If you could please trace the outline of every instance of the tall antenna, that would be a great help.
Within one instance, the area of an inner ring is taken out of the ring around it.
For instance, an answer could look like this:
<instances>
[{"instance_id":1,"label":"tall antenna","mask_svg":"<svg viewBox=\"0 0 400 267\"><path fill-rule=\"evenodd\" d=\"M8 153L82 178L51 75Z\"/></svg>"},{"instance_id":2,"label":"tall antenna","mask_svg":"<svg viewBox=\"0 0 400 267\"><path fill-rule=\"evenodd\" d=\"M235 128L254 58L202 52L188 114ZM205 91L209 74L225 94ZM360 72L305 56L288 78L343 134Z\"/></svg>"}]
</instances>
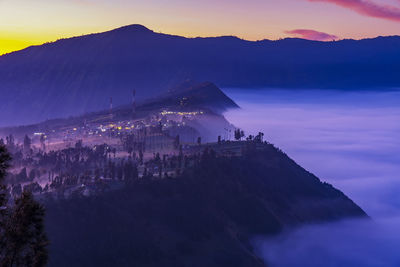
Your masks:
<instances>
[{"instance_id":1,"label":"tall antenna","mask_svg":"<svg viewBox=\"0 0 400 267\"><path fill-rule=\"evenodd\" d=\"M135 88L132 92L132 115L134 119L136 115L136 91Z\"/></svg>"},{"instance_id":2,"label":"tall antenna","mask_svg":"<svg viewBox=\"0 0 400 267\"><path fill-rule=\"evenodd\" d=\"M112 111L113 107L113 100L111 96L110 98L110 116L113 117L113 112L112 114L113 109Z\"/></svg>"}]
</instances>

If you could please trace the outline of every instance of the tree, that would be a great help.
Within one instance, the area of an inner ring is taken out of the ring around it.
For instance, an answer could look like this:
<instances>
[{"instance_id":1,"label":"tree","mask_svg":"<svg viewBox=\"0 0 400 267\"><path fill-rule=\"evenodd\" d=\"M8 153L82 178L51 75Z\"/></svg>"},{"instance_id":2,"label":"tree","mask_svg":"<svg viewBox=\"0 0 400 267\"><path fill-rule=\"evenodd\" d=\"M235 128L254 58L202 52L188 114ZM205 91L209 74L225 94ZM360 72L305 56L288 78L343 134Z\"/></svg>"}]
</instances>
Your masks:
<instances>
[{"instance_id":1,"label":"tree","mask_svg":"<svg viewBox=\"0 0 400 267\"><path fill-rule=\"evenodd\" d=\"M7 146L12 147L14 147L15 144L13 135L10 135L6 137L6 142Z\"/></svg>"},{"instance_id":2,"label":"tree","mask_svg":"<svg viewBox=\"0 0 400 267\"><path fill-rule=\"evenodd\" d=\"M4 236L5 226L5 222L7 214L7 189L5 185L4 186L4 181L6 173L7 168L8 169L11 158L6 149L5 146L0 146L0 257L2 256L1 250L4 244L3 243L4 240L1 237Z\"/></svg>"},{"instance_id":3,"label":"tree","mask_svg":"<svg viewBox=\"0 0 400 267\"><path fill-rule=\"evenodd\" d=\"M121 165L118 165L117 170L117 179L121 181L123 178L123 164L119 164Z\"/></svg>"},{"instance_id":4,"label":"tree","mask_svg":"<svg viewBox=\"0 0 400 267\"><path fill-rule=\"evenodd\" d=\"M254 140L261 143L263 142L264 133L260 132L259 132L257 136L255 136Z\"/></svg>"},{"instance_id":5,"label":"tree","mask_svg":"<svg viewBox=\"0 0 400 267\"><path fill-rule=\"evenodd\" d=\"M22 188L21 184L17 184L13 186L12 187L11 192L14 197L15 198L21 195L22 193Z\"/></svg>"},{"instance_id":6,"label":"tree","mask_svg":"<svg viewBox=\"0 0 400 267\"><path fill-rule=\"evenodd\" d=\"M240 140L244 137L244 131L238 128L238 130L237 128L234 132L234 136L235 140L239 141Z\"/></svg>"},{"instance_id":7,"label":"tree","mask_svg":"<svg viewBox=\"0 0 400 267\"><path fill-rule=\"evenodd\" d=\"M10 159L11 161L11 157L7 151L6 147L2 145L1 147L0 145L0 184L3 185L4 180L6 173L7 168L8 170Z\"/></svg>"},{"instance_id":8,"label":"tree","mask_svg":"<svg viewBox=\"0 0 400 267\"><path fill-rule=\"evenodd\" d=\"M41 148L44 152L46 149L45 142L46 138L44 134L41 134L40 137Z\"/></svg>"},{"instance_id":9,"label":"tree","mask_svg":"<svg viewBox=\"0 0 400 267\"><path fill-rule=\"evenodd\" d=\"M29 173L29 177L28 175L29 181L33 181L35 178L36 174L35 169L31 169Z\"/></svg>"},{"instance_id":10,"label":"tree","mask_svg":"<svg viewBox=\"0 0 400 267\"><path fill-rule=\"evenodd\" d=\"M82 149L83 147L83 143L81 139L79 140L75 143L75 149Z\"/></svg>"},{"instance_id":11,"label":"tree","mask_svg":"<svg viewBox=\"0 0 400 267\"><path fill-rule=\"evenodd\" d=\"M135 178L136 180L136 174L134 169L135 169L133 164L130 160L126 162L124 166L124 176L125 182L126 184L130 184Z\"/></svg>"},{"instance_id":12,"label":"tree","mask_svg":"<svg viewBox=\"0 0 400 267\"><path fill-rule=\"evenodd\" d=\"M26 266L41 267L46 265L48 257L47 247L48 241L44 229L44 220L45 210L43 206L34 200L32 193L24 191L20 197L16 199L13 206L7 205L7 189L4 180L11 158L4 146L0 146L0 260L1 266Z\"/></svg>"},{"instance_id":13,"label":"tree","mask_svg":"<svg viewBox=\"0 0 400 267\"><path fill-rule=\"evenodd\" d=\"M46 265L48 258L48 253L47 249L48 241L47 237L44 231L44 220L45 210L43 206L34 200L32 193L24 191L21 196L21 197L15 200L15 204L6 223L6 229L4 237L5 241L5 246L1 254L2 258L1 261L4 266L31 266L38 267Z\"/></svg>"},{"instance_id":14,"label":"tree","mask_svg":"<svg viewBox=\"0 0 400 267\"><path fill-rule=\"evenodd\" d=\"M174 143L173 144L175 149L178 149L180 144L180 137L181 136L177 135L174 140Z\"/></svg>"},{"instance_id":15,"label":"tree","mask_svg":"<svg viewBox=\"0 0 400 267\"><path fill-rule=\"evenodd\" d=\"M139 153L139 162L142 166L143 162L143 155L144 157L143 152L140 148Z\"/></svg>"},{"instance_id":16,"label":"tree","mask_svg":"<svg viewBox=\"0 0 400 267\"><path fill-rule=\"evenodd\" d=\"M31 139L27 136L29 135L25 135L24 140L24 149L25 153L29 153L31 148Z\"/></svg>"},{"instance_id":17,"label":"tree","mask_svg":"<svg viewBox=\"0 0 400 267\"><path fill-rule=\"evenodd\" d=\"M161 161L160 154L157 152L154 157L154 161L158 163Z\"/></svg>"},{"instance_id":18,"label":"tree","mask_svg":"<svg viewBox=\"0 0 400 267\"><path fill-rule=\"evenodd\" d=\"M23 167L17 176L17 182L25 182L29 179L28 178L26 167L24 167L24 169Z\"/></svg>"}]
</instances>

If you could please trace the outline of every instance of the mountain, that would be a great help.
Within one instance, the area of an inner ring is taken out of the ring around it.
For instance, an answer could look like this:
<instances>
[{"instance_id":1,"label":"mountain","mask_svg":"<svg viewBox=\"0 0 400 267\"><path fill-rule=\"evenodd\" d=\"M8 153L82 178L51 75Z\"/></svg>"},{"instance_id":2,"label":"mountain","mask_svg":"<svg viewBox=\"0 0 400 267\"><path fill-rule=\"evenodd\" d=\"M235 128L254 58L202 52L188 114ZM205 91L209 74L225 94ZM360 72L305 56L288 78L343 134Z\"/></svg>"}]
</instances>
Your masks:
<instances>
[{"instance_id":1,"label":"mountain","mask_svg":"<svg viewBox=\"0 0 400 267\"><path fill-rule=\"evenodd\" d=\"M239 107L235 102L222 92L215 84L208 82L204 82L200 83L192 81L185 81L167 92L155 97L150 98L136 103L135 114L134 119L143 119L152 114L157 114L163 109L171 109L175 111L195 111L200 110L204 111L204 115L194 121L199 125L191 125L199 130L203 135L203 141L209 140L205 137L209 136L213 142L217 136L221 134L220 130L226 128L230 128L230 123L222 116L222 112ZM78 116L53 119L34 124L13 126L9 127L0 127L0 136L7 136L11 134L19 140L23 140L25 135L31 135L36 132L52 132L67 128L74 128L92 122L107 124L117 121L132 119L132 104L118 106L113 108L113 115L111 119L109 109L88 113Z\"/></svg>"},{"instance_id":2,"label":"mountain","mask_svg":"<svg viewBox=\"0 0 400 267\"><path fill-rule=\"evenodd\" d=\"M192 81L185 81L167 92L158 97L158 99L152 99L145 101L152 105L157 105L161 107L175 106L178 104L182 107L194 108L198 107L199 108L208 109L219 114L229 109L238 108L240 107L219 88L215 84L208 82L199 83Z\"/></svg>"},{"instance_id":3,"label":"mountain","mask_svg":"<svg viewBox=\"0 0 400 267\"><path fill-rule=\"evenodd\" d=\"M107 108L111 96L116 105L128 103L134 88L140 100L160 94L184 80L212 81L221 87L279 87L302 88L385 88L400 87L400 37L382 37L357 41L353 40L345 40L333 42L321 42L298 39L287 39L275 41L265 40L252 42L229 36L206 38L187 38L154 32L140 25L131 25L107 32L82 36L31 47L20 51L0 56L0 94L2 98L0 109L0 125L11 125L25 124L53 118L79 114Z\"/></svg>"},{"instance_id":4,"label":"mountain","mask_svg":"<svg viewBox=\"0 0 400 267\"><path fill-rule=\"evenodd\" d=\"M265 266L255 253L252 242L254 237L273 235L285 229L295 227L303 224L328 222L348 218L367 218L365 212L341 192L330 185L322 182L316 177L302 168L278 149L269 144L254 144L254 142L228 142L221 144L215 144L213 148L234 146L241 143L244 147L242 156L234 157L215 156L212 150L203 153L197 164L188 168L179 176L172 178L157 179L143 178L126 188L91 197L76 197L72 199L46 202L46 228L50 241L50 266L234 266Z\"/></svg>"}]
</instances>

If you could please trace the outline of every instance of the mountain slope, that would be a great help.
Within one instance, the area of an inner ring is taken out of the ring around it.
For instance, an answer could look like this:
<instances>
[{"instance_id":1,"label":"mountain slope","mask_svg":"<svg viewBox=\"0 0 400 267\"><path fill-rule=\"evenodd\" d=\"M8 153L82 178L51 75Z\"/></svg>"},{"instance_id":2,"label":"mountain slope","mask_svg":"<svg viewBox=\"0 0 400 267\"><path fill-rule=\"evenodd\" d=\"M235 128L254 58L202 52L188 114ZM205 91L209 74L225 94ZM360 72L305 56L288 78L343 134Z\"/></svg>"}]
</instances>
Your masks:
<instances>
[{"instance_id":1,"label":"mountain slope","mask_svg":"<svg viewBox=\"0 0 400 267\"><path fill-rule=\"evenodd\" d=\"M239 266L263 266L263 262L254 254L251 243L253 237L260 235L270 235L279 233L282 229L308 223L325 222L351 217L366 218L365 212L341 192L328 184L322 183L319 179L302 168L284 154L271 145L265 144L262 150L255 150L250 143L243 156L233 158L217 157L212 153L204 153L198 165L188 169L179 177L160 180L142 179L125 189L90 198L83 198L47 203L47 229L51 243L50 252L50 266Z\"/></svg>"},{"instance_id":2,"label":"mountain slope","mask_svg":"<svg viewBox=\"0 0 400 267\"><path fill-rule=\"evenodd\" d=\"M153 113L157 113L164 109L171 109L175 111L196 111L200 109L208 115L197 119L196 122L202 125L196 125L204 130L199 132L205 133L203 137L210 136L214 140L220 134L219 130L231 124L220 114L228 109L232 109L240 107L235 102L222 92L222 90L212 83L208 82L197 83L192 81L187 81L165 93L155 97L136 103L136 108L135 119L143 119ZM78 116L48 120L35 124L13 126L9 127L0 127L0 136L7 136L11 134L18 140L23 140L24 136L37 132L42 132L63 131L59 129L68 127L73 128L79 125L83 125L89 122L93 122L107 124L117 121L132 119L132 104L118 106L113 108L113 117L110 119L110 110L108 109L88 113Z\"/></svg>"},{"instance_id":3,"label":"mountain slope","mask_svg":"<svg viewBox=\"0 0 400 267\"><path fill-rule=\"evenodd\" d=\"M56 42L32 47L0 57L0 92L3 101L0 110L0 121L2 125L28 123L45 119L80 114L85 112L107 108L109 99L112 96L116 105L127 103L130 98L132 89L136 89L139 100L150 97L161 93L185 79L214 81L218 86L235 87L297 87L330 88L398 87L400 83L399 73L400 67L400 37L384 37L359 41L347 40L335 42L319 42L296 39L287 39L276 41L267 40L252 42L233 37L199 38L187 38L157 33L139 25L131 25L107 32L60 40Z\"/></svg>"},{"instance_id":4,"label":"mountain slope","mask_svg":"<svg viewBox=\"0 0 400 267\"><path fill-rule=\"evenodd\" d=\"M220 114L228 109L239 108L239 106L231 99L220 89L214 84L210 82L197 83L192 81L186 81L178 86L173 88L166 93L158 97L158 99L150 99L145 102L150 102L151 105L158 105L161 107L175 106L179 103L182 107L195 108L199 108L208 109Z\"/></svg>"}]
</instances>

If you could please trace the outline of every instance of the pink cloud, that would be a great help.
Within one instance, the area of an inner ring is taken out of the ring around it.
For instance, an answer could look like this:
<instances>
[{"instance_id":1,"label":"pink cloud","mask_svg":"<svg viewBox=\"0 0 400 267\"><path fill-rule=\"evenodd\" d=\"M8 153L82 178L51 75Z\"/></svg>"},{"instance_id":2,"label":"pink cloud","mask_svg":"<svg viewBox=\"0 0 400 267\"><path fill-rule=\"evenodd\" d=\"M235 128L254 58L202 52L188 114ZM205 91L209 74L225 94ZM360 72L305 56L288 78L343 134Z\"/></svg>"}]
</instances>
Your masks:
<instances>
[{"instance_id":1,"label":"pink cloud","mask_svg":"<svg viewBox=\"0 0 400 267\"><path fill-rule=\"evenodd\" d=\"M307 0L313 2L322 2L331 3L343 7L350 9L360 14L367 16L395 21L400 21L400 8L395 6L386 4L376 3L370 0Z\"/></svg>"},{"instance_id":2,"label":"pink cloud","mask_svg":"<svg viewBox=\"0 0 400 267\"><path fill-rule=\"evenodd\" d=\"M292 36L306 39L310 40L323 41L331 41L339 38L337 36L326 33L308 29L294 29L296 30L285 31L285 33Z\"/></svg>"}]
</instances>

